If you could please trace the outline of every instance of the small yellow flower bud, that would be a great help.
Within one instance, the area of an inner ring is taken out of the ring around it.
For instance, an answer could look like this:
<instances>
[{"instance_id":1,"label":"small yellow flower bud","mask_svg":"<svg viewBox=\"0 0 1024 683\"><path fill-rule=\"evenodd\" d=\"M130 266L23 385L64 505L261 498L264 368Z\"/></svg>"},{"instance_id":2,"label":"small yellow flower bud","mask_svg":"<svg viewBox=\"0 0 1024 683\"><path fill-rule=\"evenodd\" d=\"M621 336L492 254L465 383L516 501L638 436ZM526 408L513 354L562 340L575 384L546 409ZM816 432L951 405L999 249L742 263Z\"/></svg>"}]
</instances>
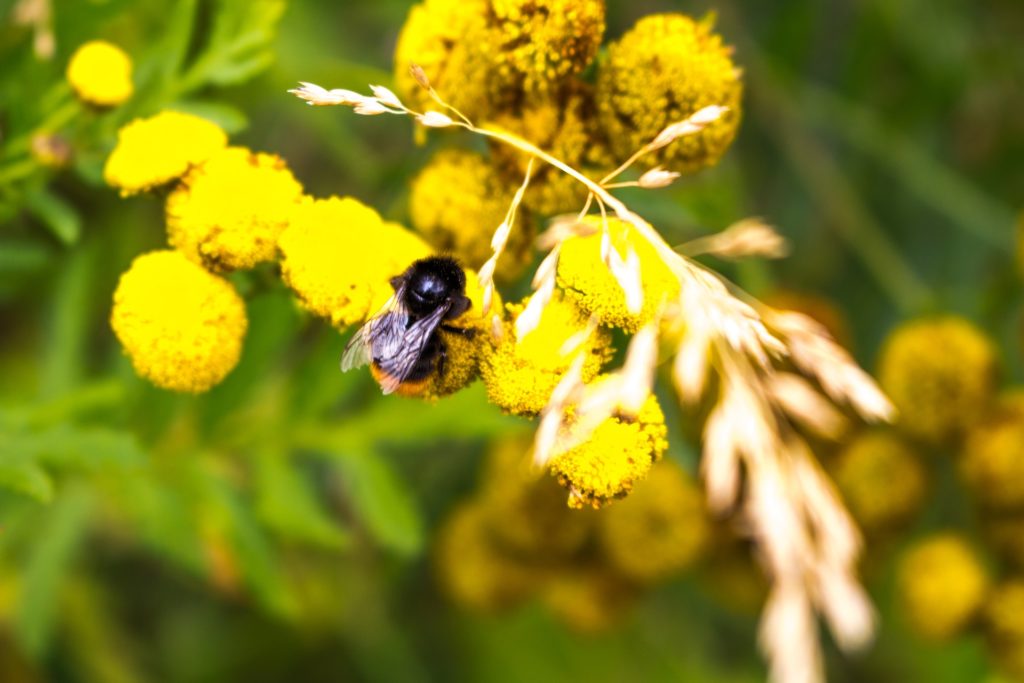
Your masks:
<instances>
[{"instance_id":1,"label":"small yellow flower bud","mask_svg":"<svg viewBox=\"0 0 1024 683\"><path fill-rule=\"evenodd\" d=\"M133 93L131 58L119 47L106 41L93 40L81 45L73 54L69 62L66 73L67 80L81 100L97 106L108 107L119 105L128 99Z\"/></svg>"}]
</instances>

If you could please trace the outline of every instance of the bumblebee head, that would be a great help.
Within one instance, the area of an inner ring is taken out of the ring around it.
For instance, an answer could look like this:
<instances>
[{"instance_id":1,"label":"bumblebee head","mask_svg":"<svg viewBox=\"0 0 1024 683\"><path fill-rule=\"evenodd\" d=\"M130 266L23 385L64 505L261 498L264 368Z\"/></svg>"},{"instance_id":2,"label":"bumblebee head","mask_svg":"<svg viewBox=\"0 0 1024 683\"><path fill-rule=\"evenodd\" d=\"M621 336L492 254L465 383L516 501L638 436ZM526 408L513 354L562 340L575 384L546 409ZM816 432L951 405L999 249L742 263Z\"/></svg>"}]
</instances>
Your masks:
<instances>
[{"instance_id":1,"label":"bumblebee head","mask_svg":"<svg viewBox=\"0 0 1024 683\"><path fill-rule=\"evenodd\" d=\"M397 288L405 283L405 305L415 315L426 315L451 299L456 308L464 309L460 302L464 297L466 280L464 271L454 259L447 257L431 257L414 262L401 276L391 283Z\"/></svg>"}]
</instances>

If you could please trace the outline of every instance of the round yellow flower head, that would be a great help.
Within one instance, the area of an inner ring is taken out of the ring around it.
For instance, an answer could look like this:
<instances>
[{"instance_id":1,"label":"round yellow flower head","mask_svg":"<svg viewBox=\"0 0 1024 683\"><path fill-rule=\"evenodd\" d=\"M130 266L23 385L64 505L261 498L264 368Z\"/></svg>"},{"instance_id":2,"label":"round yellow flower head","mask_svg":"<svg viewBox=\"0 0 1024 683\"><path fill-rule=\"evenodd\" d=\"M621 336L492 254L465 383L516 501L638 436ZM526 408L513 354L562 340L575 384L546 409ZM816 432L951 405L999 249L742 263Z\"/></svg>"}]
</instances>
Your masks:
<instances>
[{"instance_id":1,"label":"round yellow flower head","mask_svg":"<svg viewBox=\"0 0 1024 683\"><path fill-rule=\"evenodd\" d=\"M543 563L568 557L580 549L587 540L594 520L593 514L571 510L566 506L564 491L551 478L533 470L531 453L532 440L529 436L507 438L494 444L489 453L482 484L482 498L487 510L490 528L494 536L505 548L519 556Z\"/></svg>"},{"instance_id":2,"label":"round yellow flower head","mask_svg":"<svg viewBox=\"0 0 1024 683\"><path fill-rule=\"evenodd\" d=\"M503 178L481 154L461 150L445 150L438 153L413 181L410 199L410 210L413 224L439 251L453 254L469 267L478 268L492 256L491 240L494 233L505 218L516 189L513 183ZM508 242L499 260L496 275L499 279L511 280L521 273L532 258L531 250L535 227L527 211L520 206Z\"/></svg>"},{"instance_id":3,"label":"round yellow flower head","mask_svg":"<svg viewBox=\"0 0 1024 683\"><path fill-rule=\"evenodd\" d=\"M493 126L514 133L597 180L612 169L611 155L597 122L592 93L580 84L570 94L557 98L547 98L528 101L517 114L503 113L494 118ZM548 216L578 211L586 200L588 191L580 182L550 165L535 163L523 204L538 214ZM491 145L491 153L503 174L513 183L521 183L525 175L530 157L506 145L496 143Z\"/></svg>"},{"instance_id":4,"label":"round yellow flower head","mask_svg":"<svg viewBox=\"0 0 1024 683\"><path fill-rule=\"evenodd\" d=\"M390 242L403 229L393 224L385 225L375 210L354 199L333 197L325 200L308 200L296 206L278 240L283 281L296 293L304 308L341 328L363 321L371 312L371 305L382 292L392 293L388 280L399 271L391 256ZM410 234L408 238L410 242L418 238ZM429 254L429 249L423 244L423 250Z\"/></svg>"},{"instance_id":5,"label":"round yellow flower head","mask_svg":"<svg viewBox=\"0 0 1024 683\"><path fill-rule=\"evenodd\" d=\"M496 612L516 605L529 595L537 581L534 570L503 552L489 533L484 506L476 502L467 502L455 509L440 529L434 546L435 570L442 588L453 601L464 608L480 612Z\"/></svg>"},{"instance_id":6,"label":"round yellow flower head","mask_svg":"<svg viewBox=\"0 0 1024 683\"><path fill-rule=\"evenodd\" d=\"M912 629L922 637L937 641L949 639L961 631L978 613L988 589L988 579L985 569L976 554L963 538L949 533L934 535L915 544L901 559L898 569L898 589L905 618Z\"/></svg>"},{"instance_id":7,"label":"round yellow flower head","mask_svg":"<svg viewBox=\"0 0 1024 683\"><path fill-rule=\"evenodd\" d=\"M203 162L227 145L227 135L218 125L199 117L175 111L165 111L145 119L136 119L119 129L117 144L105 164L104 179L110 186L120 189L122 195L130 195L166 184L182 176L192 167Z\"/></svg>"},{"instance_id":8,"label":"round yellow flower head","mask_svg":"<svg viewBox=\"0 0 1024 683\"><path fill-rule=\"evenodd\" d=\"M194 168L168 198L166 208L169 242L191 259L214 271L248 268L275 259L278 239L303 196L303 190L283 161L277 155L258 153L239 147L231 147L217 153L200 166Z\"/></svg>"},{"instance_id":9,"label":"round yellow flower head","mask_svg":"<svg viewBox=\"0 0 1024 683\"><path fill-rule=\"evenodd\" d=\"M894 433L887 431L870 431L856 437L840 454L834 468L835 480L851 513L867 534L883 533L893 531L909 522L920 508L926 490L926 475L918 455Z\"/></svg>"},{"instance_id":10,"label":"round yellow flower head","mask_svg":"<svg viewBox=\"0 0 1024 683\"><path fill-rule=\"evenodd\" d=\"M209 273L176 251L165 250L146 253L136 258L127 272L122 275L114 295L111 325L138 374L161 388L185 392L203 392L218 384L237 364L247 326L245 305L230 283Z\"/></svg>"},{"instance_id":11,"label":"round yellow flower head","mask_svg":"<svg viewBox=\"0 0 1024 683\"><path fill-rule=\"evenodd\" d=\"M653 318L662 304L679 297L679 280L664 263L651 245L630 226L617 218L608 217L611 245L624 259L629 248L639 257L644 298L640 313L633 313L628 309L624 290L601 258L601 217L588 216L584 221L596 227L594 234L569 238L562 243L557 272L557 279L566 296L585 311L598 317L602 324L632 332L637 331Z\"/></svg>"},{"instance_id":12,"label":"round yellow flower head","mask_svg":"<svg viewBox=\"0 0 1024 683\"><path fill-rule=\"evenodd\" d=\"M1015 680L1024 679L1024 581L1018 578L1007 581L993 589L984 607L983 616L986 636L999 667Z\"/></svg>"},{"instance_id":13,"label":"round yellow flower head","mask_svg":"<svg viewBox=\"0 0 1024 683\"><path fill-rule=\"evenodd\" d=\"M471 118L485 115L490 105L491 60L485 18L489 10L487 0L427 0L412 7L398 38L394 59L395 80L397 93L406 105L419 112L439 108L426 89L416 82L408 70L415 64L422 68L431 85L446 102Z\"/></svg>"},{"instance_id":14,"label":"round yellow flower head","mask_svg":"<svg viewBox=\"0 0 1024 683\"><path fill-rule=\"evenodd\" d=\"M656 153L645 155L641 161L650 165L662 164L677 172L692 172L716 163L734 139L739 125L742 88L740 73L731 60L731 51L707 23L678 14L660 14L644 17L617 42L612 45L598 73L596 98L604 127L617 155L623 159L650 142L667 126L685 119L706 106L717 105L730 108L721 117L698 133L683 136Z\"/></svg>"},{"instance_id":15,"label":"round yellow flower head","mask_svg":"<svg viewBox=\"0 0 1024 683\"><path fill-rule=\"evenodd\" d=\"M617 417L610 417L598 426L586 441L556 456L549 464L550 470L561 485L570 490L569 507L578 508L588 505L598 508L613 500L628 495L635 484L647 476L653 463L660 460L667 446L667 429L662 411L656 397L652 394L642 408L636 419L631 421ZM599 378L594 385L604 380Z\"/></svg>"},{"instance_id":16,"label":"round yellow flower head","mask_svg":"<svg viewBox=\"0 0 1024 683\"><path fill-rule=\"evenodd\" d=\"M85 102L102 107L116 106L127 100L133 93L131 58L119 47L106 41L94 40L83 44L73 53L66 70L67 80L79 98Z\"/></svg>"},{"instance_id":17,"label":"round yellow flower head","mask_svg":"<svg viewBox=\"0 0 1024 683\"><path fill-rule=\"evenodd\" d=\"M603 555L618 572L631 580L643 583L656 581L692 566L704 554L710 539L710 526L705 511L704 498L699 488L687 473L675 463L667 459L652 467L646 480L639 483L626 499L600 512L598 519L598 537Z\"/></svg>"},{"instance_id":18,"label":"round yellow flower head","mask_svg":"<svg viewBox=\"0 0 1024 683\"><path fill-rule=\"evenodd\" d=\"M961 464L965 480L984 506L995 509L1024 509L1024 416L1011 414L993 416L971 430L965 444Z\"/></svg>"},{"instance_id":19,"label":"round yellow flower head","mask_svg":"<svg viewBox=\"0 0 1024 683\"><path fill-rule=\"evenodd\" d=\"M597 52L603 37L605 26L605 6L603 0L491 0L489 17L492 35L491 56L496 60L495 73L499 88L530 94L550 92L565 77L579 73L590 64Z\"/></svg>"},{"instance_id":20,"label":"round yellow flower head","mask_svg":"<svg viewBox=\"0 0 1024 683\"><path fill-rule=\"evenodd\" d=\"M591 634L607 631L623 621L637 598L636 589L621 577L605 568L593 566L572 566L559 573L544 586L541 596L544 603L556 618L575 631Z\"/></svg>"},{"instance_id":21,"label":"round yellow flower head","mask_svg":"<svg viewBox=\"0 0 1024 683\"><path fill-rule=\"evenodd\" d=\"M537 327L517 342L514 327L515 321L525 308L529 300L506 306L510 320L503 325L499 341L488 335L491 343L482 349L481 372L490 401L510 413L520 415L533 415L539 413L547 404L554 389L569 368L575 355L561 355L561 350L567 341L586 327L586 318L574 304L556 295L544 309ZM607 331L598 329L576 351L586 355L583 368L583 381L589 381L598 375L602 366L611 356L611 337Z\"/></svg>"},{"instance_id":22,"label":"round yellow flower head","mask_svg":"<svg viewBox=\"0 0 1024 683\"><path fill-rule=\"evenodd\" d=\"M879 364L879 382L899 412L897 426L913 436L931 442L942 442L959 436L983 415L995 392L997 373L996 352L990 339L970 322L954 315L916 320L905 323L891 333L882 347Z\"/></svg>"}]
</instances>

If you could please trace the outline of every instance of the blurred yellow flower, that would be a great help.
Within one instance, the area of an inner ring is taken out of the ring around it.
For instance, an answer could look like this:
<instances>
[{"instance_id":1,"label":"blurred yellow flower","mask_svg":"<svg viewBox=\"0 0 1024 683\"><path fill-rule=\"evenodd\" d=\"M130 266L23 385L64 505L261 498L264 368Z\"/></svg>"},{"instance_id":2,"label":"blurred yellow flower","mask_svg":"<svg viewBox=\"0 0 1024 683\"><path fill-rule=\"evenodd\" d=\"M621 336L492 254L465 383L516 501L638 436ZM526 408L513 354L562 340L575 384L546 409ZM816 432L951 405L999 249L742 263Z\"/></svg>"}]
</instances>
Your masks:
<instances>
[{"instance_id":1,"label":"blurred yellow flower","mask_svg":"<svg viewBox=\"0 0 1024 683\"><path fill-rule=\"evenodd\" d=\"M654 465L646 479L638 484L626 499L598 513L598 538L603 555L618 572L634 581L646 583L662 579L692 566L706 551L711 531L701 490L686 472L671 460L666 459Z\"/></svg>"},{"instance_id":2,"label":"blurred yellow flower","mask_svg":"<svg viewBox=\"0 0 1024 683\"><path fill-rule=\"evenodd\" d=\"M600 566L582 565L573 565L558 573L542 588L541 597L544 603L558 619L574 630L588 634L606 631L623 621L636 600L636 589L620 576Z\"/></svg>"},{"instance_id":3,"label":"blurred yellow flower","mask_svg":"<svg viewBox=\"0 0 1024 683\"><path fill-rule=\"evenodd\" d=\"M1019 577L1007 581L994 588L986 601L983 613L986 636L999 667L1015 680L1024 679L1024 582Z\"/></svg>"},{"instance_id":4,"label":"blurred yellow flower","mask_svg":"<svg viewBox=\"0 0 1024 683\"><path fill-rule=\"evenodd\" d=\"M67 80L79 98L87 103L103 107L116 106L127 100L133 93L131 58L119 47L106 41L94 40L85 43L76 49L72 55L66 70Z\"/></svg>"},{"instance_id":5,"label":"blurred yellow flower","mask_svg":"<svg viewBox=\"0 0 1024 683\"><path fill-rule=\"evenodd\" d=\"M952 532L933 535L916 543L901 558L897 571L898 591L902 608L908 624L918 635L931 640L946 640L960 633L978 613L989 586L988 576L977 555L964 539Z\"/></svg>"},{"instance_id":6,"label":"blurred yellow flower","mask_svg":"<svg viewBox=\"0 0 1024 683\"><path fill-rule=\"evenodd\" d=\"M511 607L528 597L537 582L536 572L529 566L502 552L490 534L486 522L486 511L480 503L472 501L462 504L453 511L439 531L434 550L435 570L441 586L453 601L465 608L481 612L494 612Z\"/></svg>"},{"instance_id":7,"label":"blurred yellow flower","mask_svg":"<svg viewBox=\"0 0 1024 683\"><path fill-rule=\"evenodd\" d=\"M597 180L612 169L611 155L597 122L592 92L585 85L577 85L570 93L526 102L520 109L497 114L490 125L515 134ZM535 164L523 203L534 212L546 216L579 211L587 197L588 190L578 180L547 164ZM513 183L522 182L529 162L529 156L505 144L492 144L491 153L501 172Z\"/></svg>"},{"instance_id":8,"label":"blurred yellow flower","mask_svg":"<svg viewBox=\"0 0 1024 683\"><path fill-rule=\"evenodd\" d=\"M105 163L104 179L110 185L121 190L122 195L129 195L165 184L182 176L193 166L201 163L226 146L228 137L218 125L199 117L175 111L165 111L145 119L136 119L119 129L117 145Z\"/></svg>"},{"instance_id":9,"label":"blurred yellow flower","mask_svg":"<svg viewBox=\"0 0 1024 683\"><path fill-rule=\"evenodd\" d=\"M550 470L561 485L570 491L569 506L576 508L586 505L598 508L613 500L628 495L635 484L647 476L653 463L660 460L667 446L667 429L662 411L653 393L641 409L636 419L631 421L617 417L609 417L595 429L586 441L556 456L549 464ZM567 428L571 432L571 423Z\"/></svg>"},{"instance_id":10,"label":"blurred yellow flower","mask_svg":"<svg viewBox=\"0 0 1024 683\"><path fill-rule=\"evenodd\" d=\"M399 35L394 56L396 90L408 107L421 111L439 108L425 89L420 86L409 73L410 66L415 64L421 67L432 85L444 100L471 118L485 115L491 105L488 95L491 80L489 52L486 37L486 16L489 10L487 0L427 0L412 7Z\"/></svg>"},{"instance_id":11,"label":"blurred yellow flower","mask_svg":"<svg viewBox=\"0 0 1024 683\"><path fill-rule=\"evenodd\" d=\"M242 147L230 147L219 152L188 173L179 186L168 198L166 208L169 243L196 262L214 271L250 268L261 262L275 259L278 239L303 196L302 186L295 179L283 160L273 154L255 153Z\"/></svg>"},{"instance_id":12,"label":"blurred yellow flower","mask_svg":"<svg viewBox=\"0 0 1024 683\"><path fill-rule=\"evenodd\" d=\"M611 245L625 259L626 249L633 249L639 258L644 299L641 311L637 315L629 311L624 290L601 258L601 217L589 215L584 222L594 226L597 232L591 235L572 237L563 242L558 264L557 279L567 298L577 304L581 309L598 317L602 324L635 332L652 319L662 304L678 297L680 288L678 279L665 264L651 245L630 226L617 218L608 218Z\"/></svg>"},{"instance_id":13,"label":"blurred yellow flower","mask_svg":"<svg viewBox=\"0 0 1024 683\"><path fill-rule=\"evenodd\" d=\"M495 74L497 88L526 93L528 100L533 94L550 92L566 77L580 72L587 67L596 55L604 34L605 24L605 5L603 0L491 0L488 16L492 37L488 42L490 56L495 60Z\"/></svg>"},{"instance_id":14,"label":"blurred yellow flower","mask_svg":"<svg viewBox=\"0 0 1024 683\"><path fill-rule=\"evenodd\" d=\"M918 455L894 433L887 431L871 431L858 436L843 449L835 464L834 471L835 480L851 513L867 534L894 532L909 521L920 508L926 489L926 475Z\"/></svg>"},{"instance_id":15,"label":"blurred yellow flower","mask_svg":"<svg viewBox=\"0 0 1024 683\"><path fill-rule=\"evenodd\" d=\"M586 327L586 318L572 303L556 295L544 309L537 327L517 343L513 324L530 299L506 306L510 320L503 325L501 338L484 347L481 363L481 374L487 389L488 399L509 413L521 415L537 414L548 403L551 393L569 368L574 358L574 354L562 355L561 350L567 341ZM611 338L607 331L598 329L577 350L585 355L583 374L584 382L594 378L611 355Z\"/></svg>"},{"instance_id":16,"label":"blurred yellow flower","mask_svg":"<svg viewBox=\"0 0 1024 683\"><path fill-rule=\"evenodd\" d=\"M247 326L245 305L230 283L209 273L176 251L164 250L140 255L121 277L114 295L111 325L138 374L162 388L185 392L203 392L218 384L237 364Z\"/></svg>"},{"instance_id":17,"label":"blurred yellow flower","mask_svg":"<svg viewBox=\"0 0 1024 683\"><path fill-rule=\"evenodd\" d=\"M879 382L898 410L897 426L911 435L930 442L939 442L958 437L984 414L995 392L997 375L997 361L995 347L985 333L964 318L949 315L908 321L892 331L884 343L879 360Z\"/></svg>"},{"instance_id":18,"label":"blurred yellow flower","mask_svg":"<svg viewBox=\"0 0 1024 683\"><path fill-rule=\"evenodd\" d=\"M413 224L439 251L450 253L474 269L478 269L492 254L491 240L494 233L505 218L520 179L514 182L505 180L481 154L463 150L445 150L438 153L413 181L410 199L410 211ZM497 274L500 279L511 279L518 275L531 260L534 225L528 213L520 207L506 247L498 263Z\"/></svg>"},{"instance_id":19,"label":"blurred yellow flower","mask_svg":"<svg viewBox=\"0 0 1024 683\"><path fill-rule=\"evenodd\" d=\"M966 481L980 503L989 508L1013 509L1024 506L1024 415L1003 413L991 416L970 431L966 440L960 464Z\"/></svg>"},{"instance_id":20,"label":"blurred yellow flower","mask_svg":"<svg viewBox=\"0 0 1024 683\"><path fill-rule=\"evenodd\" d=\"M602 122L617 155L624 159L651 141L668 125L683 120L706 106L718 105L730 108L722 117L698 133L681 137L657 153L643 157L642 164L665 164L671 171L692 172L716 163L734 139L739 124L742 89L741 73L731 61L731 51L706 21L697 21L680 14L658 14L644 17L618 41L610 46L607 59L600 66L597 79L597 100Z\"/></svg>"}]
</instances>

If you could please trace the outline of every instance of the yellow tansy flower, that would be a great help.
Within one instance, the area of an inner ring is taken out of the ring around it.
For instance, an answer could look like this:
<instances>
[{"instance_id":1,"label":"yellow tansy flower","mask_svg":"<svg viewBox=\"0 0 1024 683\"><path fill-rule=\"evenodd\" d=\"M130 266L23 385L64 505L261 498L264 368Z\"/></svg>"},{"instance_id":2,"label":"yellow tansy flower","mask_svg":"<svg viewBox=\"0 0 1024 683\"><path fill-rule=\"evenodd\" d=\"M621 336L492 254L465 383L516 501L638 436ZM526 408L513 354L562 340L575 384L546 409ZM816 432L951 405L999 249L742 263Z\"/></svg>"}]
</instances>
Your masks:
<instances>
[{"instance_id":1,"label":"yellow tansy flower","mask_svg":"<svg viewBox=\"0 0 1024 683\"><path fill-rule=\"evenodd\" d=\"M606 631L623 621L636 600L636 589L615 573L599 566L569 566L554 576L544 587L541 594L542 600L555 617L574 630L584 633L597 633Z\"/></svg>"},{"instance_id":2,"label":"yellow tansy flower","mask_svg":"<svg viewBox=\"0 0 1024 683\"><path fill-rule=\"evenodd\" d=\"M237 364L247 326L245 305L229 282L209 273L176 251L164 250L151 252L138 257L121 277L115 293L111 324L138 374L161 388L194 393L206 391L220 382Z\"/></svg>"},{"instance_id":3,"label":"yellow tansy flower","mask_svg":"<svg viewBox=\"0 0 1024 683\"><path fill-rule=\"evenodd\" d=\"M106 41L94 40L81 45L73 54L67 67L66 76L69 83L79 98L87 103L103 107L117 106L127 100L133 93L131 58L119 47Z\"/></svg>"},{"instance_id":4,"label":"yellow tansy flower","mask_svg":"<svg viewBox=\"0 0 1024 683\"><path fill-rule=\"evenodd\" d=\"M438 535L434 548L435 570L442 588L454 602L465 608L480 612L494 612L514 606L529 595L537 582L535 571L502 551L489 533L484 506L472 500L457 507L444 523Z\"/></svg>"},{"instance_id":5,"label":"yellow tansy flower","mask_svg":"<svg viewBox=\"0 0 1024 683\"><path fill-rule=\"evenodd\" d=\"M278 238L303 196L303 190L281 158L271 154L255 153L245 148L231 147L217 153L200 166L192 170L168 199L166 207L169 242L191 259L212 270L226 270L252 267L275 258Z\"/></svg>"},{"instance_id":6,"label":"yellow tansy flower","mask_svg":"<svg viewBox=\"0 0 1024 683\"><path fill-rule=\"evenodd\" d=\"M667 459L653 466L648 477L637 485L626 499L598 513L598 538L603 555L618 572L636 582L649 582L661 579L692 566L704 553L710 539L710 528L701 491L689 475L675 463Z\"/></svg>"},{"instance_id":7,"label":"yellow tansy flower","mask_svg":"<svg viewBox=\"0 0 1024 683\"><path fill-rule=\"evenodd\" d=\"M871 431L856 437L840 454L834 468L835 480L853 516L868 534L892 532L909 521L920 508L925 493L926 483L925 472L917 454L895 434L889 431Z\"/></svg>"},{"instance_id":8,"label":"yellow tansy flower","mask_svg":"<svg viewBox=\"0 0 1024 683\"><path fill-rule=\"evenodd\" d=\"M917 543L901 558L897 578L899 595L906 620L913 630L924 638L937 641L946 640L961 632L976 615L981 607L989 585L985 569L973 550L964 539L957 535L948 533L934 535Z\"/></svg>"},{"instance_id":9,"label":"yellow tansy flower","mask_svg":"<svg viewBox=\"0 0 1024 683\"><path fill-rule=\"evenodd\" d=\"M603 0L491 0L488 17L491 30L490 55L496 60L495 73L498 88L531 94L550 92L565 77L581 72L593 59L601 43L605 27L605 6Z\"/></svg>"},{"instance_id":10,"label":"yellow tansy flower","mask_svg":"<svg viewBox=\"0 0 1024 683\"><path fill-rule=\"evenodd\" d=\"M1005 412L990 417L970 431L964 446L961 462L961 467L966 481L980 503L989 508L1002 509L1024 508L1024 415Z\"/></svg>"},{"instance_id":11,"label":"yellow tansy flower","mask_svg":"<svg viewBox=\"0 0 1024 683\"><path fill-rule=\"evenodd\" d=\"M548 403L551 393L572 363L574 355L563 356L560 352L563 345L586 326L586 317L570 302L556 296L545 307L537 327L517 343L513 324L525 307L528 299L519 304L510 304L506 306L510 319L504 326L500 339L483 348L480 371L486 387L489 400L511 414L530 415L538 413ZM611 338L607 331L598 329L577 351L586 354L583 370L584 382L595 378L611 354Z\"/></svg>"},{"instance_id":12,"label":"yellow tansy flower","mask_svg":"<svg viewBox=\"0 0 1024 683\"><path fill-rule=\"evenodd\" d=\"M569 94L555 98L547 98L528 101L514 114L510 112L497 115L492 122L492 126L514 133L596 180L612 169L611 155L596 119L596 112L591 91L582 84L573 88ZM550 216L580 210L589 192L578 180L547 164L535 164L524 200L526 206L540 215ZM495 143L490 147L495 162L511 183L520 183L525 176L530 157L504 144Z\"/></svg>"},{"instance_id":13,"label":"yellow tansy flower","mask_svg":"<svg viewBox=\"0 0 1024 683\"><path fill-rule=\"evenodd\" d=\"M123 195L129 195L165 184L182 176L193 166L201 163L226 146L227 137L224 131L214 123L193 115L172 111L165 111L145 119L136 119L119 129L117 145L105 163L104 179L111 186L120 189Z\"/></svg>"},{"instance_id":14,"label":"yellow tansy flower","mask_svg":"<svg viewBox=\"0 0 1024 683\"><path fill-rule=\"evenodd\" d=\"M1024 581L1018 578L1005 582L994 589L986 602L983 613L986 637L999 667L1015 680L1024 679Z\"/></svg>"},{"instance_id":15,"label":"yellow tansy flower","mask_svg":"<svg viewBox=\"0 0 1024 683\"><path fill-rule=\"evenodd\" d=\"M413 225L441 252L451 253L472 268L479 268L492 254L491 242L493 234L504 220L516 190L512 182L505 179L478 153L460 150L446 150L437 154L412 182L410 209ZM531 260L531 250L535 227L527 211L520 207L506 247L498 263L497 274L499 278L511 279L518 275Z\"/></svg>"},{"instance_id":16,"label":"yellow tansy flower","mask_svg":"<svg viewBox=\"0 0 1024 683\"><path fill-rule=\"evenodd\" d=\"M879 363L879 382L899 412L897 426L911 435L932 442L939 442L958 437L984 414L995 392L997 375L997 361L995 347L985 333L966 320L953 315L915 320L905 323L892 332L883 345Z\"/></svg>"},{"instance_id":17,"label":"yellow tansy flower","mask_svg":"<svg viewBox=\"0 0 1024 683\"><path fill-rule=\"evenodd\" d=\"M397 41L394 60L396 90L405 104L418 111L438 109L437 105L409 73L410 66L415 64L421 67L432 85L444 100L471 118L485 115L490 105L488 94L492 77L489 43L486 37L486 15L489 10L487 0L428 0L412 7Z\"/></svg>"},{"instance_id":18,"label":"yellow tansy flower","mask_svg":"<svg viewBox=\"0 0 1024 683\"><path fill-rule=\"evenodd\" d=\"M588 216L585 220L596 228L595 234L570 238L563 242L557 270L557 279L567 298L578 304L581 309L598 317L602 324L634 332L651 320L662 304L678 297L680 289L679 280L664 263L651 245L630 226L617 218L608 217L611 244L624 258L627 248L633 249L639 257L644 298L639 314L632 314L627 307L625 293L619 283L601 258L601 217Z\"/></svg>"},{"instance_id":19,"label":"yellow tansy flower","mask_svg":"<svg viewBox=\"0 0 1024 683\"><path fill-rule=\"evenodd\" d=\"M569 556L579 550L588 539L594 520L594 515L588 511L573 511L566 506L564 490L554 481L532 467L532 437L507 437L491 447L483 477L481 492L492 535L513 554L542 563L550 563Z\"/></svg>"},{"instance_id":20,"label":"yellow tansy flower","mask_svg":"<svg viewBox=\"0 0 1024 683\"><path fill-rule=\"evenodd\" d=\"M658 14L644 17L618 41L609 47L608 58L600 66L597 82L597 99L602 122L618 156L624 159L651 141L668 125L683 120L708 105L728 106L728 112L697 134L683 136L657 153L643 157L642 164L664 164L674 171L691 172L715 164L734 139L739 124L742 87L740 72L732 62L729 49L705 21L698 22L682 14Z\"/></svg>"},{"instance_id":21,"label":"yellow tansy flower","mask_svg":"<svg viewBox=\"0 0 1024 683\"><path fill-rule=\"evenodd\" d=\"M574 508L588 505L597 508L615 499L627 496L636 482L645 478L654 462L660 460L667 446L667 429L662 411L655 396L651 394L634 421L630 421L617 417L610 417L597 427L585 442L555 457L550 463L550 470L562 486L570 490L569 505Z\"/></svg>"},{"instance_id":22,"label":"yellow tansy flower","mask_svg":"<svg viewBox=\"0 0 1024 683\"><path fill-rule=\"evenodd\" d=\"M281 272L283 280L297 295L304 308L341 328L364 321L372 311L370 306L380 297L388 298L392 292L388 279L402 271L394 262L389 243L392 239L404 242L403 230L395 224L385 225L376 211L354 199L333 197L325 200L308 200L296 206L278 240L281 257ZM419 239L409 233L408 242ZM423 244L424 255L430 250Z\"/></svg>"}]
</instances>

